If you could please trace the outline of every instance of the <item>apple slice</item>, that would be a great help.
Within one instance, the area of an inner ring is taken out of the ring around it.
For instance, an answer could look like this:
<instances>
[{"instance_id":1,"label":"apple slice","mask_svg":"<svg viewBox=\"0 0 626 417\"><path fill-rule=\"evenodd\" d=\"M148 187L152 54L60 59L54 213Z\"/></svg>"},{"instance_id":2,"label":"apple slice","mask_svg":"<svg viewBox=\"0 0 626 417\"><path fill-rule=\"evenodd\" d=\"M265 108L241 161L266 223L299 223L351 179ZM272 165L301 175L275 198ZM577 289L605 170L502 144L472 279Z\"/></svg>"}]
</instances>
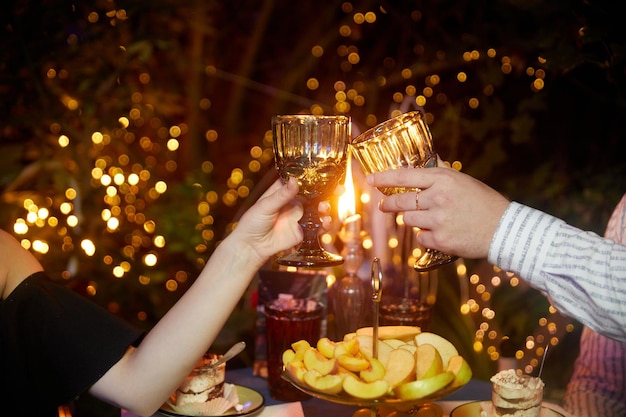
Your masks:
<instances>
[{"instance_id":1,"label":"apple slice","mask_svg":"<svg viewBox=\"0 0 626 417\"><path fill-rule=\"evenodd\" d=\"M442 389L452 382L455 377L453 371L445 371L429 378L409 382L399 385L393 389L397 398L405 400L424 398Z\"/></svg>"},{"instance_id":2,"label":"apple slice","mask_svg":"<svg viewBox=\"0 0 626 417\"><path fill-rule=\"evenodd\" d=\"M359 351L365 358L369 359L373 357L373 337L365 335L359 335L355 337L359 343ZM387 344L380 340L377 340L378 352L377 359L379 359L383 364L387 363L389 355L393 349Z\"/></svg>"},{"instance_id":3,"label":"apple slice","mask_svg":"<svg viewBox=\"0 0 626 417\"><path fill-rule=\"evenodd\" d=\"M385 368L385 374L383 379L387 381L390 387L393 388L398 385L415 379L415 356L407 350L403 349L393 349L389 355Z\"/></svg>"},{"instance_id":4,"label":"apple slice","mask_svg":"<svg viewBox=\"0 0 626 417\"><path fill-rule=\"evenodd\" d=\"M339 394L343 389L343 378L339 375L335 374L321 375L318 371L313 369L305 372L303 377L305 383L313 389L320 392L330 394Z\"/></svg>"},{"instance_id":5,"label":"apple slice","mask_svg":"<svg viewBox=\"0 0 626 417\"><path fill-rule=\"evenodd\" d=\"M404 344L406 344L406 342L402 340L393 338L391 339L384 339L383 342L388 344L394 349L395 349Z\"/></svg>"},{"instance_id":6,"label":"apple slice","mask_svg":"<svg viewBox=\"0 0 626 417\"><path fill-rule=\"evenodd\" d=\"M338 364L336 358L327 358L323 355L317 350L313 348L308 348L304 353L303 361L305 366L308 370L316 370L322 375L326 375L336 372Z\"/></svg>"},{"instance_id":7,"label":"apple slice","mask_svg":"<svg viewBox=\"0 0 626 417\"><path fill-rule=\"evenodd\" d=\"M429 332L423 332L414 337L415 343L418 347L423 344L430 344L434 346L439 352L441 356L444 367L447 367L450 358L459 354L455 346L449 341L443 337L437 334Z\"/></svg>"},{"instance_id":8,"label":"apple slice","mask_svg":"<svg viewBox=\"0 0 626 417\"><path fill-rule=\"evenodd\" d=\"M416 326L407 326L399 325L393 326L380 326L378 329L378 338L382 340L389 339L398 339L404 341L408 341L412 339L421 332L420 327ZM373 336L373 327L364 327L356 330L357 335L364 335Z\"/></svg>"},{"instance_id":9,"label":"apple slice","mask_svg":"<svg viewBox=\"0 0 626 417\"><path fill-rule=\"evenodd\" d=\"M407 350L412 353L416 355L417 347L415 344L411 343L407 343L400 345L398 348Z\"/></svg>"},{"instance_id":10,"label":"apple slice","mask_svg":"<svg viewBox=\"0 0 626 417\"><path fill-rule=\"evenodd\" d=\"M471 368L465 359L461 355L457 355L451 357L448 364L447 369L455 374L455 378L450 386L457 387L462 386L466 384L470 381L472 376L472 372Z\"/></svg>"},{"instance_id":11,"label":"apple slice","mask_svg":"<svg viewBox=\"0 0 626 417\"><path fill-rule=\"evenodd\" d=\"M434 345L427 343L423 344L418 346L416 353L416 379L423 379L431 377L444 371L443 359Z\"/></svg>"},{"instance_id":12,"label":"apple slice","mask_svg":"<svg viewBox=\"0 0 626 417\"><path fill-rule=\"evenodd\" d=\"M359 375L361 379L365 382L371 382L383 379L386 372L384 365L378 359L374 358L369 358L369 364L370 366L366 369L361 371Z\"/></svg>"},{"instance_id":13,"label":"apple slice","mask_svg":"<svg viewBox=\"0 0 626 417\"><path fill-rule=\"evenodd\" d=\"M358 379L350 377L346 377L343 381L343 390L348 394L356 398L365 399L376 399L385 396L389 390L389 384L384 380L378 380L371 382L364 382Z\"/></svg>"}]
</instances>

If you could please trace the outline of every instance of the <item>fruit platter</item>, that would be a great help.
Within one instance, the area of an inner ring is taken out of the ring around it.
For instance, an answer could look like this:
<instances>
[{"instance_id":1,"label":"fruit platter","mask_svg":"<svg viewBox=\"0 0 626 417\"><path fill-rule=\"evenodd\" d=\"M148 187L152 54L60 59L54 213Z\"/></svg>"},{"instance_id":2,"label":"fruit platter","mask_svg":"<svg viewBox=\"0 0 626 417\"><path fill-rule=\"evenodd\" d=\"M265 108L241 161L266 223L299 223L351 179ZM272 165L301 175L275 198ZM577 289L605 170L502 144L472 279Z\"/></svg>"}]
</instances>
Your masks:
<instances>
[{"instance_id":1,"label":"fruit platter","mask_svg":"<svg viewBox=\"0 0 626 417\"><path fill-rule=\"evenodd\" d=\"M365 327L345 335L340 342L321 337L314 347L305 340L296 341L282 354L283 368L283 378L299 389L312 396L336 403L366 407L385 407L400 408L424 405L449 395L462 387L470 381L472 374L470 366L450 341L439 335L431 332L422 332L418 326L380 326L375 330L371 327Z\"/></svg>"}]
</instances>

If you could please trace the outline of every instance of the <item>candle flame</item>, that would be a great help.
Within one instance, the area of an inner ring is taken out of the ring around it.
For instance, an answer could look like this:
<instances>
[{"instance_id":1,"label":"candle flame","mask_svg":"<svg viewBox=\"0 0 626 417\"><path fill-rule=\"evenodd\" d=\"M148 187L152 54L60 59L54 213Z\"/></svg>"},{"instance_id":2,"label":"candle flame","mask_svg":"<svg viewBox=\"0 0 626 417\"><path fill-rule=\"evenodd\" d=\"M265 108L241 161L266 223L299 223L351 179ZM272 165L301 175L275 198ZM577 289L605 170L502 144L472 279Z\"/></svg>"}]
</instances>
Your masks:
<instances>
[{"instance_id":1,"label":"candle flame","mask_svg":"<svg viewBox=\"0 0 626 417\"><path fill-rule=\"evenodd\" d=\"M352 175L352 170L351 157L349 156L347 160L346 177L344 185L344 192L340 197L338 203L338 215L340 220L343 221L356 213L355 190Z\"/></svg>"}]
</instances>

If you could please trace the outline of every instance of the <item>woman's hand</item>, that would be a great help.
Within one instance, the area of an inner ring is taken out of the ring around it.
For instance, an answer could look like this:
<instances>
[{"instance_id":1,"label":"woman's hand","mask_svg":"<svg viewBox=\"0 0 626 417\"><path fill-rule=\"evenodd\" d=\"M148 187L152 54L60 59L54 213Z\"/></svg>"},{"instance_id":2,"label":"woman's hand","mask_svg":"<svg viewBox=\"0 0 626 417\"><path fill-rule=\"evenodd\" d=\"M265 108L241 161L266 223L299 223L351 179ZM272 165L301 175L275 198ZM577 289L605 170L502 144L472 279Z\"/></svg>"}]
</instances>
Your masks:
<instances>
[{"instance_id":1,"label":"woman's hand","mask_svg":"<svg viewBox=\"0 0 626 417\"><path fill-rule=\"evenodd\" d=\"M417 188L422 191L404 193L387 196L380 202L379 209L384 212L404 212L404 222L421 229L418 239L419 243L427 247L468 258L483 258L487 257L490 244L501 217L509 203L508 199L477 179L448 167L420 169L400 169L371 174L366 177L367 184L376 187L404 187Z\"/></svg>"},{"instance_id":2,"label":"woman's hand","mask_svg":"<svg viewBox=\"0 0 626 417\"><path fill-rule=\"evenodd\" d=\"M271 185L255 204L250 207L240 220L233 233L243 243L250 246L263 262L270 257L281 251L294 247L302 241L303 232L297 221L302 217L303 211L302 204L295 198L298 192L298 184L294 178L290 178L284 185L279 179Z\"/></svg>"}]
</instances>

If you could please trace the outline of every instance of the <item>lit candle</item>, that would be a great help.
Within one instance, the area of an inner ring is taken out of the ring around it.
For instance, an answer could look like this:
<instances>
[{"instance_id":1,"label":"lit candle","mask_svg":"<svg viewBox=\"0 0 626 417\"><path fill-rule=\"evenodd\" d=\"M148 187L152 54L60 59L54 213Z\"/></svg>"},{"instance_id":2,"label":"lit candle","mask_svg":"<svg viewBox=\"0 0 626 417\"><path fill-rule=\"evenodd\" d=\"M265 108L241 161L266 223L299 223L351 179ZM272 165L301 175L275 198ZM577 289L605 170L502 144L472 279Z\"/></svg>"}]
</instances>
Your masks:
<instances>
[{"instance_id":1,"label":"lit candle","mask_svg":"<svg viewBox=\"0 0 626 417\"><path fill-rule=\"evenodd\" d=\"M341 221L342 219L342 228L340 232L340 237L343 242L347 244L356 241L361 242L362 219L360 214L356 214L355 192L351 169L351 158L348 158L346 173L346 179L344 185L345 189L343 194L340 196L338 204L338 214Z\"/></svg>"},{"instance_id":2,"label":"lit candle","mask_svg":"<svg viewBox=\"0 0 626 417\"><path fill-rule=\"evenodd\" d=\"M343 224L338 236L344 244L342 255L344 259L343 269L345 273L329 290L329 298L331 302L331 311L334 318L334 326L338 336L356 331L358 328L366 326L365 319L367 302L368 298L365 284L358 275L359 270L363 262L364 254L362 242L362 218L360 214L356 214L356 203L350 158L348 158L347 171L344 193L340 196L338 206L338 215Z\"/></svg>"}]
</instances>

